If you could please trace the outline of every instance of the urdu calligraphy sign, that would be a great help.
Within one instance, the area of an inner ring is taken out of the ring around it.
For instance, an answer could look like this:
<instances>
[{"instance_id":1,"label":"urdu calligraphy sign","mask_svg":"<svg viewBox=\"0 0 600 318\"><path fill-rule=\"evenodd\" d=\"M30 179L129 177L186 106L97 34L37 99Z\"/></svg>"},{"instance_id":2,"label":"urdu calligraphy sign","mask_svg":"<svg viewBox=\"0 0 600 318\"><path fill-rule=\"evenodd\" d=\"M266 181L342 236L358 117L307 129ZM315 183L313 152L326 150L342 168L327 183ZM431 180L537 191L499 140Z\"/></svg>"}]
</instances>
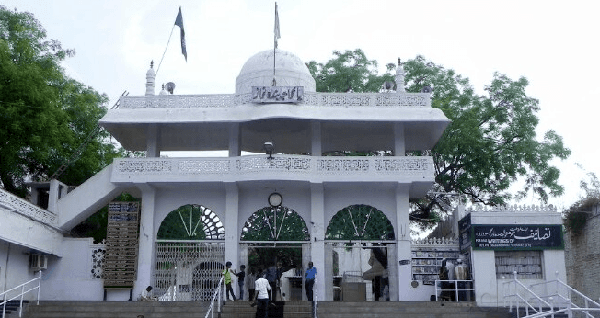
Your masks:
<instances>
[{"instance_id":1,"label":"urdu calligraphy sign","mask_svg":"<svg viewBox=\"0 0 600 318\"><path fill-rule=\"evenodd\" d=\"M478 250L530 250L553 249L564 249L562 225L477 225L473 224L471 228L473 249Z\"/></svg>"},{"instance_id":2,"label":"urdu calligraphy sign","mask_svg":"<svg viewBox=\"0 0 600 318\"><path fill-rule=\"evenodd\" d=\"M252 86L252 94L251 101L255 103L298 103L303 101L304 93L304 86Z\"/></svg>"}]
</instances>

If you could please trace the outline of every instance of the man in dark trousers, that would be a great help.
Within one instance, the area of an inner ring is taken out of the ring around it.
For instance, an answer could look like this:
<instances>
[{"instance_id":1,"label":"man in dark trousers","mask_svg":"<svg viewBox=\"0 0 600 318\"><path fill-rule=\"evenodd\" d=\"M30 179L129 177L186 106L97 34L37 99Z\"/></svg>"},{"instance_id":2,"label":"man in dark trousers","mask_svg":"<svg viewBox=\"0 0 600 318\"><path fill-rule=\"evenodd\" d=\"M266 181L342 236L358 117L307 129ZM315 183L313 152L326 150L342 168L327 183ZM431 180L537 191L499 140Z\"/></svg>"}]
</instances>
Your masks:
<instances>
[{"instance_id":1,"label":"man in dark trousers","mask_svg":"<svg viewBox=\"0 0 600 318\"><path fill-rule=\"evenodd\" d=\"M256 292L255 294L254 301L251 305L258 305L257 307L256 318L268 318L269 296L269 292L271 289L269 282L266 278L266 272L264 272L260 274L260 277L255 282L255 288Z\"/></svg>"},{"instance_id":2,"label":"man in dark trousers","mask_svg":"<svg viewBox=\"0 0 600 318\"><path fill-rule=\"evenodd\" d=\"M309 301L313 301L313 289L317 272L317 268L313 266L313 262L309 262L305 274L305 289L308 302Z\"/></svg>"}]
</instances>

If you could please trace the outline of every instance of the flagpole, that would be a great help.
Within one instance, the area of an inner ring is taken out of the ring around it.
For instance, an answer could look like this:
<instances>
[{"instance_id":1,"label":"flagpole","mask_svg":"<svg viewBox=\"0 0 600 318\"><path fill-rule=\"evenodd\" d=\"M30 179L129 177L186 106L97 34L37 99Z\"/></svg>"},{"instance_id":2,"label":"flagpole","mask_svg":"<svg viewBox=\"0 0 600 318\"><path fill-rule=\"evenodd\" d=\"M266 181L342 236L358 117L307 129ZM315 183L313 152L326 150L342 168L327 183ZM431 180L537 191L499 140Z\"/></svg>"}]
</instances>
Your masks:
<instances>
[{"instance_id":1,"label":"flagpole","mask_svg":"<svg viewBox=\"0 0 600 318\"><path fill-rule=\"evenodd\" d=\"M172 36L172 33L174 29L175 25L173 25L170 35L167 42L166 47L159 64L157 68L157 70L155 74L157 75L163 60L167 51L170 40Z\"/></svg>"},{"instance_id":2,"label":"flagpole","mask_svg":"<svg viewBox=\"0 0 600 318\"><path fill-rule=\"evenodd\" d=\"M278 26L277 25L278 14L277 9L277 2L275 2L275 23L274 36L273 63L273 77L272 86L276 86L275 72L276 66L276 57L277 39L277 34L276 30Z\"/></svg>"}]
</instances>

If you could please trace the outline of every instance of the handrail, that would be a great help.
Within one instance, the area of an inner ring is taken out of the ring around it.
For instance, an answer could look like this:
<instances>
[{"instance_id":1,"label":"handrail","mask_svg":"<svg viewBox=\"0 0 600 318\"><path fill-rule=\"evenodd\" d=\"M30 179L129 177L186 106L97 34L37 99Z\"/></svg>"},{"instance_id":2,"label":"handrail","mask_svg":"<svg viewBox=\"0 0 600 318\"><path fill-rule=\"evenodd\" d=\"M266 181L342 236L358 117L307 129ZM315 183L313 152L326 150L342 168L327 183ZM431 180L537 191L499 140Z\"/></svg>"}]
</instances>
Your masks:
<instances>
[{"instance_id":1,"label":"handrail","mask_svg":"<svg viewBox=\"0 0 600 318\"><path fill-rule=\"evenodd\" d=\"M313 287L313 299L311 311L312 311L312 316L313 318L317 318L317 314L318 296L318 288L314 288L317 284L317 279L315 274L315 281Z\"/></svg>"},{"instance_id":2,"label":"handrail","mask_svg":"<svg viewBox=\"0 0 600 318\"><path fill-rule=\"evenodd\" d=\"M556 272L556 279L540 283L530 285L530 288L541 286L553 284L556 283L556 293L549 295L539 297L544 298L553 299L553 297L557 297L566 303L566 307L562 309L553 313L561 312L565 312L572 313L572 311L576 311L584 313L586 317L593 318L594 316L589 313L591 311L600 312L600 303L597 302L589 298L579 291L573 288L559 279L559 274L560 273ZM581 307L574 303L572 299L572 293L582 298L585 306ZM562 287L566 289L566 295L561 295L559 287ZM530 316L533 317L545 317L543 315ZM560 304L558 307L561 308Z\"/></svg>"},{"instance_id":3,"label":"handrail","mask_svg":"<svg viewBox=\"0 0 600 318\"><path fill-rule=\"evenodd\" d=\"M514 294L506 295L503 297L506 302L506 298L510 298L510 307L509 311L512 312L514 299L517 298L515 306L517 310L517 318L521 317L520 316L519 309L519 303L522 301L525 305L525 312L526 316L529 316L529 310L530 308L534 310L535 314L543 313L543 305L547 306L551 310L551 314L553 311L553 307L546 301L541 298L534 292L528 287L521 283L517 278L517 272L513 271L513 280L507 282L503 282L503 285L508 285L510 291L510 285L511 283L515 285ZM521 287L521 289L527 292L533 299L538 301L539 305L539 311L526 299L517 292L517 285Z\"/></svg>"},{"instance_id":4,"label":"handrail","mask_svg":"<svg viewBox=\"0 0 600 318\"><path fill-rule=\"evenodd\" d=\"M465 282L465 287L468 285L467 282L471 282L471 286L473 286L472 284L473 280L438 280L440 279L434 281L435 287L435 300L438 301L438 291L442 292L445 291L454 291L455 297L455 301L459 301L459 299L458 295L459 291L474 291L474 288L458 288L458 282ZM441 283L445 283L444 282L454 283L454 288L441 288Z\"/></svg>"},{"instance_id":5,"label":"handrail","mask_svg":"<svg viewBox=\"0 0 600 318\"><path fill-rule=\"evenodd\" d=\"M41 283L42 271L39 271L39 277L34 278L13 288L7 290L1 293L0 294L0 298L5 300L0 302L0 306L2 306L2 317L6 317L6 304L10 301L12 301L20 297L19 313L19 317L22 317L23 300L23 296L31 291L37 290L37 305L39 305L40 294L41 288ZM18 290L20 287L21 293L9 299L6 299L7 294L12 291ZM38 282L37 286L29 288L28 290L25 290L25 286L35 281L39 281Z\"/></svg>"},{"instance_id":6,"label":"handrail","mask_svg":"<svg viewBox=\"0 0 600 318\"><path fill-rule=\"evenodd\" d=\"M211 314L211 318L214 318L214 304L216 300L217 302L217 312L221 312L222 292L222 285L224 278L225 277L221 277L218 286L214 292L213 291L213 296L211 300L211 303L207 312L204 318L208 318L209 314Z\"/></svg>"}]
</instances>

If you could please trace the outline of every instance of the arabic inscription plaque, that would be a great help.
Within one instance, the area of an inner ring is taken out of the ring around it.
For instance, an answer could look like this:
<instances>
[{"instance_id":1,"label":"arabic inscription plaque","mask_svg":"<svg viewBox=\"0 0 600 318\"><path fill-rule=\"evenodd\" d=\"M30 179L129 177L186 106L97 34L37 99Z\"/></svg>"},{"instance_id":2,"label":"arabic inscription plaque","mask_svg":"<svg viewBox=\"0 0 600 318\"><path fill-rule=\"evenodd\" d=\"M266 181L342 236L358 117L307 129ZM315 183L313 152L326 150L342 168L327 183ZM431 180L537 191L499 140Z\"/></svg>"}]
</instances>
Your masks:
<instances>
[{"instance_id":1,"label":"arabic inscription plaque","mask_svg":"<svg viewBox=\"0 0 600 318\"><path fill-rule=\"evenodd\" d=\"M554 249L564 249L562 225L472 225L472 248L478 250L531 250Z\"/></svg>"}]
</instances>

